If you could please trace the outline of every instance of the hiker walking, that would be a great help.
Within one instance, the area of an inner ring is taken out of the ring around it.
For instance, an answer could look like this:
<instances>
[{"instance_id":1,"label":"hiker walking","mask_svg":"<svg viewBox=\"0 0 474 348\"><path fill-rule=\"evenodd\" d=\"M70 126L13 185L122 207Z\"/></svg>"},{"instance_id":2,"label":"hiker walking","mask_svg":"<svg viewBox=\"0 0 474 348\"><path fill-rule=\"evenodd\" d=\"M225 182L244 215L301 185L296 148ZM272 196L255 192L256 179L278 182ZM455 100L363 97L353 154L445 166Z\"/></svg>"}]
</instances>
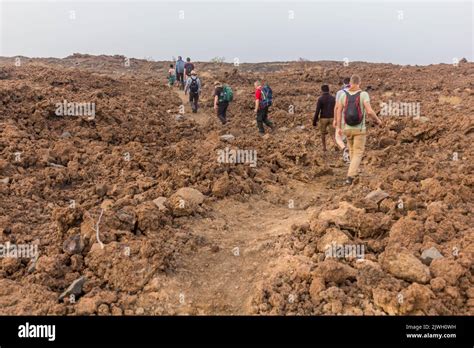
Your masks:
<instances>
[{"instance_id":1,"label":"hiker walking","mask_svg":"<svg viewBox=\"0 0 474 348\"><path fill-rule=\"evenodd\" d=\"M190 58L188 56L186 59L186 63L184 65L185 80L191 76L191 72L196 69L195 68L194 64L192 63Z\"/></svg>"},{"instance_id":2,"label":"hiker walking","mask_svg":"<svg viewBox=\"0 0 474 348\"><path fill-rule=\"evenodd\" d=\"M214 84L215 88L214 93L214 108L220 121L221 121L223 125L227 123L226 112L230 102L233 100L233 93L231 88L227 85L223 85L219 82L217 80Z\"/></svg>"},{"instance_id":3,"label":"hiker walking","mask_svg":"<svg viewBox=\"0 0 474 348\"><path fill-rule=\"evenodd\" d=\"M335 137L335 141L338 146L343 152L343 161L347 164L351 163L350 162L349 154L349 150L346 144L347 140L345 136L340 134L336 132ZM350 86L350 79L351 78L347 77L343 79L343 85L341 89L336 93L336 103L335 107L334 114L337 115L338 109L342 107L340 103L338 101L340 98L343 93L344 95L344 90L347 90ZM336 128L336 118L334 118L333 125L334 128Z\"/></svg>"},{"instance_id":4,"label":"hiker walking","mask_svg":"<svg viewBox=\"0 0 474 348\"><path fill-rule=\"evenodd\" d=\"M201 82L195 70L190 71L190 77L187 78L184 93L185 91L185 96L189 91L189 100L191 104L193 113L197 113L199 96L201 92Z\"/></svg>"},{"instance_id":5,"label":"hiker walking","mask_svg":"<svg viewBox=\"0 0 474 348\"><path fill-rule=\"evenodd\" d=\"M273 130L274 126L272 122L268 119L268 114L269 108L272 104L272 91L270 87L266 84L262 87L261 82L257 80L254 85L255 87L255 109L257 121L257 125L260 135L263 135L265 132L264 128L264 124L269 127Z\"/></svg>"},{"instance_id":6,"label":"hiker walking","mask_svg":"<svg viewBox=\"0 0 474 348\"><path fill-rule=\"evenodd\" d=\"M184 61L183 61L181 56L178 56L178 60L176 62L176 73L177 81L179 82L181 90L182 89L184 89Z\"/></svg>"},{"instance_id":7,"label":"hiker walking","mask_svg":"<svg viewBox=\"0 0 474 348\"><path fill-rule=\"evenodd\" d=\"M350 80L350 87L341 94L338 102L342 106L337 108L336 121L336 132L346 136L349 149L350 163L345 184L351 185L358 172L359 166L365 149L366 137L366 117L367 115L375 121L380 126L382 122L373 110L370 104L370 98L368 93L360 89L361 78L357 75L353 75Z\"/></svg>"},{"instance_id":8,"label":"hiker walking","mask_svg":"<svg viewBox=\"0 0 474 348\"><path fill-rule=\"evenodd\" d=\"M337 106L337 102L340 98L343 93L344 95L344 90L345 90L349 89L350 85L350 79L351 78L347 77L343 79L343 84L341 89L336 92L336 97L335 95L336 103L336 108ZM335 120L333 126L336 127Z\"/></svg>"},{"instance_id":9,"label":"hiker walking","mask_svg":"<svg viewBox=\"0 0 474 348\"><path fill-rule=\"evenodd\" d=\"M176 81L176 72L174 68L173 64L170 64L170 67L168 71L168 86L170 87L174 86L174 85Z\"/></svg>"},{"instance_id":10,"label":"hiker walking","mask_svg":"<svg viewBox=\"0 0 474 348\"><path fill-rule=\"evenodd\" d=\"M334 117L335 99L329 92L329 85L322 85L321 87L322 95L318 99L316 109L313 120L313 126L317 127L319 119L319 127L321 135L322 145L324 153L327 151L326 142L326 136L328 132L335 143L335 130L333 126Z\"/></svg>"}]
</instances>

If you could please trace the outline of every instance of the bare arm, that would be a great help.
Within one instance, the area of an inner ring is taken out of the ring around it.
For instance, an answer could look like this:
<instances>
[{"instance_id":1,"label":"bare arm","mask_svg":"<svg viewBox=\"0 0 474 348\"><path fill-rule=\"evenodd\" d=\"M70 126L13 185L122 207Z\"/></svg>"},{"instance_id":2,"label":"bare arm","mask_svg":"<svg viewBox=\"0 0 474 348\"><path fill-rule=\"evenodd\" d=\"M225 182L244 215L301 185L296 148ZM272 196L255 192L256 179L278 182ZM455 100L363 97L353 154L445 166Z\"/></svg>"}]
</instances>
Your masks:
<instances>
[{"instance_id":1,"label":"bare arm","mask_svg":"<svg viewBox=\"0 0 474 348\"><path fill-rule=\"evenodd\" d=\"M313 119L313 126L316 126L319 119L319 116L321 112L321 103L320 99L318 99L315 113Z\"/></svg>"},{"instance_id":2,"label":"bare arm","mask_svg":"<svg viewBox=\"0 0 474 348\"><path fill-rule=\"evenodd\" d=\"M339 134L341 134L342 130L341 130L342 112L342 106L340 102L337 102L336 104L336 108L335 112L336 112L334 123L335 121L335 127Z\"/></svg>"},{"instance_id":3,"label":"bare arm","mask_svg":"<svg viewBox=\"0 0 474 348\"><path fill-rule=\"evenodd\" d=\"M217 94L214 98L214 109L217 109L218 98Z\"/></svg>"},{"instance_id":4,"label":"bare arm","mask_svg":"<svg viewBox=\"0 0 474 348\"><path fill-rule=\"evenodd\" d=\"M374 120L378 125L382 124L382 122L378 116L376 114L372 108L369 101L367 100L364 101L364 106L368 116Z\"/></svg>"},{"instance_id":5,"label":"bare arm","mask_svg":"<svg viewBox=\"0 0 474 348\"><path fill-rule=\"evenodd\" d=\"M255 112L257 112L259 108L259 99L256 99L255 104Z\"/></svg>"},{"instance_id":6,"label":"bare arm","mask_svg":"<svg viewBox=\"0 0 474 348\"><path fill-rule=\"evenodd\" d=\"M335 117L334 118L333 123L333 127L335 128L339 128L341 124L341 120L342 110L341 104L337 101L336 102L334 112Z\"/></svg>"}]
</instances>

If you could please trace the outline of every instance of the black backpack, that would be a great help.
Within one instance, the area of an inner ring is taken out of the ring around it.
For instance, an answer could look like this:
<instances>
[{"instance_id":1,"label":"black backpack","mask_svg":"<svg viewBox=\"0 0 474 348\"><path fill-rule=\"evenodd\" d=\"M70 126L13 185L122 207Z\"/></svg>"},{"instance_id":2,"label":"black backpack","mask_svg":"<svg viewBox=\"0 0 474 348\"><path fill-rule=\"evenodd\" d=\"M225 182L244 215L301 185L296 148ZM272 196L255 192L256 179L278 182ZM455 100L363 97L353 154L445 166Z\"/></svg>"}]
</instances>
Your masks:
<instances>
[{"instance_id":1,"label":"black backpack","mask_svg":"<svg viewBox=\"0 0 474 348\"><path fill-rule=\"evenodd\" d=\"M189 88L191 93L198 93L199 89L199 86L197 80L198 80L197 76L196 78L191 77L191 81L190 86Z\"/></svg>"},{"instance_id":2,"label":"black backpack","mask_svg":"<svg viewBox=\"0 0 474 348\"><path fill-rule=\"evenodd\" d=\"M345 110L344 120L347 125L352 126L357 126L362 122L363 118L363 113L360 106L360 95L363 91L358 91L356 94L352 95L345 90L344 91L345 95L346 93L346 98L344 110Z\"/></svg>"}]
</instances>

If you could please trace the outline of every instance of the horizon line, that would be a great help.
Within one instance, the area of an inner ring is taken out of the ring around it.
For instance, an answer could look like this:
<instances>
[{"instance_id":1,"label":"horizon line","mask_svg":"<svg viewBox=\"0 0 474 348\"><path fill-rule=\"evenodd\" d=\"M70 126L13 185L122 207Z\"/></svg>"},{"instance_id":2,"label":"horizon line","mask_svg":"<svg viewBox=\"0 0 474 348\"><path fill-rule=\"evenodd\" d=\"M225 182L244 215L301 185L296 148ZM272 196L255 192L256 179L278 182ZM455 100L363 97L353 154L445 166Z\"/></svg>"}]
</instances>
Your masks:
<instances>
[{"instance_id":1,"label":"horizon line","mask_svg":"<svg viewBox=\"0 0 474 348\"><path fill-rule=\"evenodd\" d=\"M156 60L151 56L139 58L128 56L121 54L93 54L76 52L65 57L43 56L32 57L20 55L8 56L0 56L0 59L13 59L17 58L34 59L53 59L62 60L75 58L74 55L81 55L93 57L113 57L117 56L137 60L154 63L164 63L175 62L175 60L168 59ZM327 59L315 60L302 58L304 60L295 59L297 60L274 60L251 62L239 62L239 65L260 64L271 63L275 64L292 63L311 63L326 62L343 64L345 60L335 60ZM453 65L455 62L435 62L424 64L418 64L408 63L406 64L389 62L373 61L356 60L352 61L349 61L349 65L356 63L381 64L388 64L400 66L420 66L439 65L443 64L448 65ZM215 62L203 60L192 60L192 62L199 63L235 65L232 61ZM466 59L468 63L473 63L472 60L465 57L457 57L459 63L462 59Z\"/></svg>"}]
</instances>

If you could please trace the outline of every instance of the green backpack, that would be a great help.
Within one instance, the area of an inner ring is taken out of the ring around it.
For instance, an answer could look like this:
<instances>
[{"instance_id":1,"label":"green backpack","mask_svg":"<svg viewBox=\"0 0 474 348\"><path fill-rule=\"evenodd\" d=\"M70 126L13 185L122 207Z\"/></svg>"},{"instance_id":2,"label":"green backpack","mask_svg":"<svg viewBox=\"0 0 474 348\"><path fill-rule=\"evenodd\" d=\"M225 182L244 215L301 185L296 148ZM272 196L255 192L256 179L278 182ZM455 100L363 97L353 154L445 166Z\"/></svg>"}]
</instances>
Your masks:
<instances>
[{"instance_id":1,"label":"green backpack","mask_svg":"<svg viewBox=\"0 0 474 348\"><path fill-rule=\"evenodd\" d=\"M227 85L224 85L223 88L223 93L222 99L223 101L232 102L233 98L233 92L231 87Z\"/></svg>"}]
</instances>

